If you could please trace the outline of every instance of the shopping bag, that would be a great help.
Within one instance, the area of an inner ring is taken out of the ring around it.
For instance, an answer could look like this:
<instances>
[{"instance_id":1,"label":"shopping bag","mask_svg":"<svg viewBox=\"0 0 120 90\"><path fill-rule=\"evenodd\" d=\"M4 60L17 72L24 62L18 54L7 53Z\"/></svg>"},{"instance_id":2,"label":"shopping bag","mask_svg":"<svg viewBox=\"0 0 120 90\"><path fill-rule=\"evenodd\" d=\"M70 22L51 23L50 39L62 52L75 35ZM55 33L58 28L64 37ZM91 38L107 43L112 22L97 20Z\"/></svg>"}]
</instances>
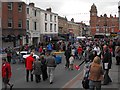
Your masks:
<instances>
[{"instance_id":1,"label":"shopping bag","mask_svg":"<svg viewBox=\"0 0 120 90\"><path fill-rule=\"evenodd\" d=\"M104 63L105 70L106 69L108 69L108 63Z\"/></svg>"}]
</instances>

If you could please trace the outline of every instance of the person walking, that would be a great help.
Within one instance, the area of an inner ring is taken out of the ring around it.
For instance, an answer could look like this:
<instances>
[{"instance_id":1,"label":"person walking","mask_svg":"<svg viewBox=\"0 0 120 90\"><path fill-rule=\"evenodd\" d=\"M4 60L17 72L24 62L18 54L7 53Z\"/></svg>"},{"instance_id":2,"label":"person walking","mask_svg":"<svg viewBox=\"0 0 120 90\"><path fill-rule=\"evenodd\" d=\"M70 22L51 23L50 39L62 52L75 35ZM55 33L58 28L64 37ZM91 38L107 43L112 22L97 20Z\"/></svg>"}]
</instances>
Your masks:
<instances>
[{"instance_id":1,"label":"person walking","mask_svg":"<svg viewBox=\"0 0 120 90\"><path fill-rule=\"evenodd\" d=\"M106 85L110 83L108 82L112 82L111 78L109 76L109 69L111 69L112 61L112 56L109 50L107 45L105 45L104 44L102 53L101 57L103 64L104 74L104 78L103 85Z\"/></svg>"},{"instance_id":2,"label":"person walking","mask_svg":"<svg viewBox=\"0 0 120 90\"><path fill-rule=\"evenodd\" d=\"M13 84L12 84L9 82L12 75L11 68L10 64L7 62L5 58L2 58L2 78L4 85L4 90L7 90L7 85L11 86L10 87L10 90L12 90Z\"/></svg>"},{"instance_id":3,"label":"person walking","mask_svg":"<svg viewBox=\"0 0 120 90\"><path fill-rule=\"evenodd\" d=\"M53 83L54 75L54 71L57 64L56 63L54 56L50 55L50 53L48 52L45 54L47 55L46 60L47 68L47 72L49 79L51 85Z\"/></svg>"},{"instance_id":4,"label":"person walking","mask_svg":"<svg viewBox=\"0 0 120 90\"><path fill-rule=\"evenodd\" d=\"M66 49L64 54L66 59L66 61L65 68L69 68L69 59L71 54L71 50L68 46L67 51Z\"/></svg>"},{"instance_id":5,"label":"person walking","mask_svg":"<svg viewBox=\"0 0 120 90\"><path fill-rule=\"evenodd\" d=\"M100 56L101 52L100 48L98 44L96 44L93 50L95 50L96 51L98 56L100 57L101 55Z\"/></svg>"},{"instance_id":6,"label":"person walking","mask_svg":"<svg viewBox=\"0 0 120 90\"><path fill-rule=\"evenodd\" d=\"M13 49L12 54L12 63L15 64L17 60L17 54L15 50L16 49Z\"/></svg>"},{"instance_id":7,"label":"person walking","mask_svg":"<svg viewBox=\"0 0 120 90\"><path fill-rule=\"evenodd\" d=\"M7 60L10 64L11 63L12 53L11 48L9 46L7 49Z\"/></svg>"},{"instance_id":8,"label":"person walking","mask_svg":"<svg viewBox=\"0 0 120 90\"><path fill-rule=\"evenodd\" d=\"M33 74L35 74L35 78L37 84L38 83L41 81L41 72L42 74L41 67L41 63L40 59L36 59L33 65Z\"/></svg>"},{"instance_id":9,"label":"person walking","mask_svg":"<svg viewBox=\"0 0 120 90\"><path fill-rule=\"evenodd\" d=\"M120 65L120 46L116 46L115 53L116 61L116 65Z\"/></svg>"},{"instance_id":10,"label":"person walking","mask_svg":"<svg viewBox=\"0 0 120 90\"><path fill-rule=\"evenodd\" d=\"M42 77L43 81L47 80L48 76L47 73L47 69L46 60L43 55L39 58L41 59L41 63L42 67L41 65Z\"/></svg>"},{"instance_id":11,"label":"person walking","mask_svg":"<svg viewBox=\"0 0 120 90\"><path fill-rule=\"evenodd\" d=\"M39 50L40 55L43 54L43 47L41 46L40 45Z\"/></svg>"},{"instance_id":12,"label":"person walking","mask_svg":"<svg viewBox=\"0 0 120 90\"><path fill-rule=\"evenodd\" d=\"M103 79L103 71L101 63L100 65L101 61L100 58L97 56L96 56L90 66L89 71L89 88L90 90L94 90L96 87L96 90L101 90L101 82Z\"/></svg>"},{"instance_id":13,"label":"person walking","mask_svg":"<svg viewBox=\"0 0 120 90\"><path fill-rule=\"evenodd\" d=\"M25 61L26 73L26 80L28 83L29 79L29 73L31 73L31 81L33 81L33 76L32 72L33 68L33 61L34 63L33 53L31 53L30 56L27 57Z\"/></svg>"},{"instance_id":14,"label":"person walking","mask_svg":"<svg viewBox=\"0 0 120 90\"><path fill-rule=\"evenodd\" d=\"M82 54L83 50L81 45L79 45L78 49L77 47L77 51L79 59L80 61L82 57Z\"/></svg>"},{"instance_id":15,"label":"person walking","mask_svg":"<svg viewBox=\"0 0 120 90\"><path fill-rule=\"evenodd\" d=\"M52 44L50 42L47 46L47 51L51 53L52 51Z\"/></svg>"},{"instance_id":16,"label":"person walking","mask_svg":"<svg viewBox=\"0 0 120 90\"><path fill-rule=\"evenodd\" d=\"M74 59L74 55L71 54L70 58L69 59L69 63L70 61L69 65L69 69L72 70L73 70Z\"/></svg>"}]
</instances>

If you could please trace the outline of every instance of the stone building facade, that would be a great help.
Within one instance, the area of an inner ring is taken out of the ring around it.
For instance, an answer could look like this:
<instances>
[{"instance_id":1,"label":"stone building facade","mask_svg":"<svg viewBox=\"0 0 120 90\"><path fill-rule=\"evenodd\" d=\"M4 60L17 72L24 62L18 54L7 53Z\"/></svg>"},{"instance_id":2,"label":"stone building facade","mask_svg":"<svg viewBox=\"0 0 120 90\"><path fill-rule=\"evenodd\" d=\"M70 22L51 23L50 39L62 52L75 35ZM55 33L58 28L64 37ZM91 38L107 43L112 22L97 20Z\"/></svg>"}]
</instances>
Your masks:
<instances>
[{"instance_id":1,"label":"stone building facade","mask_svg":"<svg viewBox=\"0 0 120 90\"><path fill-rule=\"evenodd\" d=\"M58 16L58 31L60 34L64 34L68 32L68 21L66 17L65 18L60 16Z\"/></svg>"},{"instance_id":2,"label":"stone building facade","mask_svg":"<svg viewBox=\"0 0 120 90\"><path fill-rule=\"evenodd\" d=\"M80 36L81 34L80 33L80 29L79 24L75 23L73 18L72 17L71 21L68 22L68 31L69 33L74 35L74 37Z\"/></svg>"}]
</instances>

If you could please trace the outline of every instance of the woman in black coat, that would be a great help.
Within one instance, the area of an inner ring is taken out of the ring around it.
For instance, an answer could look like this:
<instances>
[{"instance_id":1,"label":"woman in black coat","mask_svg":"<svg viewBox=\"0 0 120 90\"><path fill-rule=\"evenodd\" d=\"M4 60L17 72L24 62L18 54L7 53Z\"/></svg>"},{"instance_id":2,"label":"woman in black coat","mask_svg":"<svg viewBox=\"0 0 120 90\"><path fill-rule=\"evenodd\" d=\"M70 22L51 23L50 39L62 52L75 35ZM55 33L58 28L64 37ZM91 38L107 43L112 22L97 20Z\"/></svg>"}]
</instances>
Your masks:
<instances>
[{"instance_id":1,"label":"woman in black coat","mask_svg":"<svg viewBox=\"0 0 120 90\"><path fill-rule=\"evenodd\" d=\"M104 80L103 84L106 85L110 83L108 82L112 82L111 78L109 76L109 69L111 69L112 61L112 56L109 50L107 45L105 45L103 46L102 57L101 58L103 63L104 75Z\"/></svg>"},{"instance_id":2,"label":"woman in black coat","mask_svg":"<svg viewBox=\"0 0 120 90\"><path fill-rule=\"evenodd\" d=\"M48 77L47 73L47 69L46 60L42 54L41 59L41 65L42 63L41 68L43 81L45 81Z\"/></svg>"}]
</instances>

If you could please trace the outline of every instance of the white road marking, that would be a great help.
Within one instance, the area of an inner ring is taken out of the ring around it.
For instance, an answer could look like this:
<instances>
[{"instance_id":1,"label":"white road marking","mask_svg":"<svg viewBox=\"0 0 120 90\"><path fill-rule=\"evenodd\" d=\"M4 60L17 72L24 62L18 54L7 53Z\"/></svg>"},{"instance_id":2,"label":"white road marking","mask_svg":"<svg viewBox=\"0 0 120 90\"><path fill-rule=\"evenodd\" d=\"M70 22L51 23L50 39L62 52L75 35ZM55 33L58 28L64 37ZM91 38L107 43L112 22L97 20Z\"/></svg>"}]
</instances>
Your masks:
<instances>
[{"instance_id":1,"label":"white road marking","mask_svg":"<svg viewBox=\"0 0 120 90\"><path fill-rule=\"evenodd\" d=\"M72 79L65 84L62 88L65 88L68 84L69 86L69 83L73 81L75 79L81 74L83 73L83 69L81 72Z\"/></svg>"}]
</instances>

